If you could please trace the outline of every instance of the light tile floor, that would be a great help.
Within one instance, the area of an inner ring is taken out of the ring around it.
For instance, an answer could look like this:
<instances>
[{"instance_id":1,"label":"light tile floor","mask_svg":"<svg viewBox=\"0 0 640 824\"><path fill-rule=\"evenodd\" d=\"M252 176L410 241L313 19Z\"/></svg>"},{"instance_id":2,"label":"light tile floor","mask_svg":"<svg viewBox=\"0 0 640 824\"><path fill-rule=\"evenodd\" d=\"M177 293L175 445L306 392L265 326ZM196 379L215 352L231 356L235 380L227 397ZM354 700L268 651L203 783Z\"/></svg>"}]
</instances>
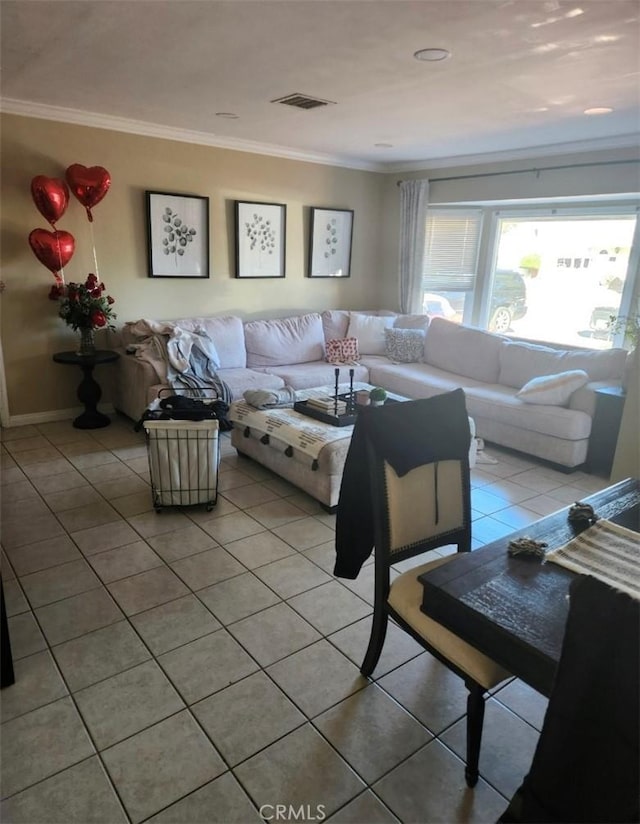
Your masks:
<instances>
[{"instance_id":1,"label":"light tile floor","mask_svg":"<svg viewBox=\"0 0 640 824\"><path fill-rule=\"evenodd\" d=\"M107 429L83 432L64 422L5 430L2 434L2 569L17 682L2 692L2 821L35 824L106 822L257 822L261 805L268 819L278 804L293 805L295 815L334 822L495 822L531 763L546 700L516 679L500 687L487 702L478 786L466 789L463 769L465 688L459 680L393 625L373 679L363 679L358 670L369 637L374 571L370 561L355 582L332 578L334 518L309 497L251 461L238 457L223 436L219 502L210 514L202 507L153 512L144 439L120 416ZM473 469L474 549L607 484L580 471L567 475L496 449L487 450L498 462Z\"/></svg>"}]
</instances>

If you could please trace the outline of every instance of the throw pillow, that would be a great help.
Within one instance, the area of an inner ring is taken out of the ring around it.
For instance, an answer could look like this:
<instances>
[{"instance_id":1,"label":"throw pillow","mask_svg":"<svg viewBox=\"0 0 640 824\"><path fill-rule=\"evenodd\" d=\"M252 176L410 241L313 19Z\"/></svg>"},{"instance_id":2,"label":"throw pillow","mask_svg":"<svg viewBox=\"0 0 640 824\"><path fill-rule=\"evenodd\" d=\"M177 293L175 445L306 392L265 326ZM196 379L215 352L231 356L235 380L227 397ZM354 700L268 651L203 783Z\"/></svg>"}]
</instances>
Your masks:
<instances>
[{"instance_id":1,"label":"throw pillow","mask_svg":"<svg viewBox=\"0 0 640 824\"><path fill-rule=\"evenodd\" d=\"M574 391L585 385L590 380L585 370L572 370L556 374L539 376L528 381L517 393L517 397L527 403L560 406L566 405Z\"/></svg>"},{"instance_id":2,"label":"throw pillow","mask_svg":"<svg viewBox=\"0 0 640 824\"><path fill-rule=\"evenodd\" d=\"M424 352L425 334L424 330L412 329L391 328L385 330L385 356L394 362L409 363L419 362L423 360Z\"/></svg>"},{"instance_id":3,"label":"throw pillow","mask_svg":"<svg viewBox=\"0 0 640 824\"><path fill-rule=\"evenodd\" d=\"M385 355L385 343L384 330L394 325L394 316L375 316L352 313L350 317L348 336L357 338L361 355Z\"/></svg>"},{"instance_id":4,"label":"throw pillow","mask_svg":"<svg viewBox=\"0 0 640 824\"><path fill-rule=\"evenodd\" d=\"M325 348L326 350L326 360L330 363L355 363L359 360L358 340L354 336L341 339L332 339L326 342Z\"/></svg>"}]
</instances>

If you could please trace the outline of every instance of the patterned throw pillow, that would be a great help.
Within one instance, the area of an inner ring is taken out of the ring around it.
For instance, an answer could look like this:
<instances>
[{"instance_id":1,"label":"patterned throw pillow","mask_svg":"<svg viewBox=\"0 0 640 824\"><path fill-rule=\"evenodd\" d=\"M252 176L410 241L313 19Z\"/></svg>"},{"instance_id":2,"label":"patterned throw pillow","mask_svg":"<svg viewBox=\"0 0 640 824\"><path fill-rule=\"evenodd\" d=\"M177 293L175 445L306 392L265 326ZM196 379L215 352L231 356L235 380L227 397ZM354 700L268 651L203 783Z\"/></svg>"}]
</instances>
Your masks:
<instances>
[{"instance_id":1,"label":"patterned throw pillow","mask_svg":"<svg viewBox=\"0 0 640 824\"><path fill-rule=\"evenodd\" d=\"M563 406L567 404L573 392L585 385L590 378L584 370L571 370L562 373L540 376L532 379L523 386L516 394L519 399L527 403Z\"/></svg>"},{"instance_id":2,"label":"patterned throw pillow","mask_svg":"<svg viewBox=\"0 0 640 824\"><path fill-rule=\"evenodd\" d=\"M424 330L412 329L389 328L391 329L385 329L385 353L386 357L395 362L407 363L420 362L423 360L424 352L425 334Z\"/></svg>"},{"instance_id":3,"label":"patterned throw pillow","mask_svg":"<svg viewBox=\"0 0 640 824\"><path fill-rule=\"evenodd\" d=\"M330 363L355 363L359 360L358 341L354 336L341 339L333 339L326 342L326 360Z\"/></svg>"}]
</instances>

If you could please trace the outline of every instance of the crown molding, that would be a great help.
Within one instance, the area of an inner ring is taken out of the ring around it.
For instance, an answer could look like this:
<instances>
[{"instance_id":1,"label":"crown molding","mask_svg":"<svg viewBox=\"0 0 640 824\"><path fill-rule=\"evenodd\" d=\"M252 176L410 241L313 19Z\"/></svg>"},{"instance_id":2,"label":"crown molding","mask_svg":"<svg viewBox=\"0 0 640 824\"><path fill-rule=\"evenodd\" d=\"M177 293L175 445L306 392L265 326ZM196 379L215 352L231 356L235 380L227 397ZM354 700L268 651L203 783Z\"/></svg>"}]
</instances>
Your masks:
<instances>
[{"instance_id":1,"label":"crown molding","mask_svg":"<svg viewBox=\"0 0 640 824\"><path fill-rule=\"evenodd\" d=\"M462 155L404 162L389 164L385 164L384 173L390 173L409 172L483 164L495 162L507 162L513 160L518 160L558 156L582 152L609 150L623 148L635 148L640 152L640 132L616 136L556 144L541 145L518 149L472 155Z\"/></svg>"},{"instance_id":2,"label":"crown molding","mask_svg":"<svg viewBox=\"0 0 640 824\"><path fill-rule=\"evenodd\" d=\"M379 172L385 169L385 165L342 156L303 151L277 145L262 143L255 141L232 138L196 131L172 127L114 116L8 98L0 98L0 111L10 114L67 123L149 137L169 140L270 156L293 160L358 170Z\"/></svg>"},{"instance_id":3,"label":"crown molding","mask_svg":"<svg viewBox=\"0 0 640 824\"><path fill-rule=\"evenodd\" d=\"M397 162L375 162L341 156L303 151L287 147L255 141L224 137L203 132L172 127L114 116L10 98L0 98L0 112L126 133L141 136L207 146L342 168L391 174L502 162L557 156L581 152L610 150L621 148L640 148L640 133L636 133L556 144L543 145L471 155L461 155Z\"/></svg>"}]
</instances>

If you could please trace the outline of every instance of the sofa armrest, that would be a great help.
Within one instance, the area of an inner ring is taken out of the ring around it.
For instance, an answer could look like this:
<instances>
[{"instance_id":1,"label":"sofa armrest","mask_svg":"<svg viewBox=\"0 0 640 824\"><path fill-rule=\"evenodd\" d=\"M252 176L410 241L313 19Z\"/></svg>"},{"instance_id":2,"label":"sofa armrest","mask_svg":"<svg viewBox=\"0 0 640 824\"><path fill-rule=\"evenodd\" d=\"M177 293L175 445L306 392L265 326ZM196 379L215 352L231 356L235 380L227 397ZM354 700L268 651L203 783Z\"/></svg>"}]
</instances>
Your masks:
<instances>
[{"instance_id":1,"label":"sofa armrest","mask_svg":"<svg viewBox=\"0 0 640 824\"><path fill-rule=\"evenodd\" d=\"M115 364L115 376L113 384L113 404L115 409L122 412L135 421L139 420L148 405L148 389L159 382L156 373L150 363L138 358L133 354L127 354L125 349L116 349L121 356Z\"/></svg>"},{"instance_id":2,"label":"sofa armrest","mask_svg":"<svg viewBox=\"0 0 640 824\"><path fill-rule=\"evenodd\" d=\"M592 419L594 415L596 400L595 391L602 388L620 386L620 380L604 380L602 381L593 381L586 384L571 394L568 406L571 409L582 411L589 415Z\"/></svg>"}]
</instances>

